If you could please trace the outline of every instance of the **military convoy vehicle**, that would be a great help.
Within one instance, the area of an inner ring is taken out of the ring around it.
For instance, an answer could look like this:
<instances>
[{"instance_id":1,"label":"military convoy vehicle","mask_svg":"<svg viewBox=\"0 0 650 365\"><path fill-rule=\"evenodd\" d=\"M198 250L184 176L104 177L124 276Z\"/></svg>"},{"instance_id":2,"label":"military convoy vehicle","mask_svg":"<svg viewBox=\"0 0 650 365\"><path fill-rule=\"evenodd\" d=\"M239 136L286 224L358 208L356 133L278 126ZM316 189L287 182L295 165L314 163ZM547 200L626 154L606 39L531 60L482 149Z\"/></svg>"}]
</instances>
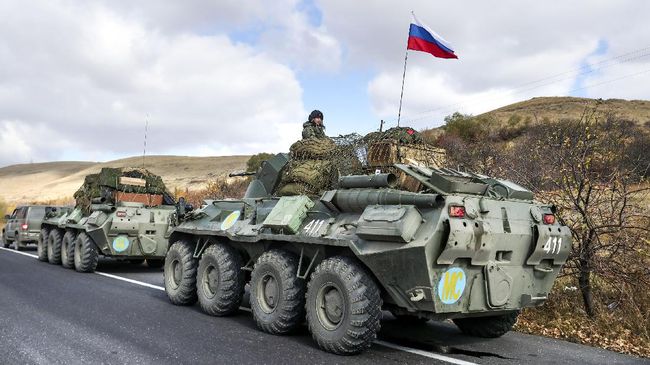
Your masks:
<instances>
[{"instance_id":1,"label":"military convoy vehicle","mask_svg":"<svg viewBox=\"0 0 650 365\"><path fill-rule=\"evenodd\" d=\"M162 267L167 250L167 238L171 232L170 228L176 216L176 206L173 198L167 191L160 177L142 169L126 169L104 168L99 173L87 176L81 188L75 193L76 205L75 209L64 211L49 211L46 219L42 224L38 242L38 256L39 260L75 269L80 272L93 272L97 266L99 255L141 264L146 260L148 267Z\"/></svg>"},{"instance_id":2,"label":"military convoy vehicle","mask_svg":"<svg viewBox=\"0 0 650 365\"><path fill-rule=\"evenodd\" d=\"M5 216L6 224L2 231L3 244L6 249L13 243L16 250L20 250L26 247L27 244L37 243L39 235L39 231L41 224L45 217L47 211L60 209L64 207L37 205L25 205L16 207L12 214Z\"/></svg>"},{"instance_id":3,"label":"military convoy vehicle","mask_svg":"<svg viewBox=\"0 0 650 365\"><path fill-rule=\"evenodd\" d=\"M203 311L211 315L224 316L237 311L248 282L253 317L260 330L273 334L286 334L306 321L313 338L321 349L338 354L356 354L371 346L379 329L383 309L400 318L443 320L452 319L463 333L485 337L499 337L511 329L521 308L542 305L571 249L570 230L556 221L553 207L533 202L533 193L512 182L465 172L410 163L396 164L385 169L371 169L372 173L339 177L337 186L318 195L276 195L290 156L279 154L264 163L250 183L243 200L208 200L198 209L187 213L179 206L180 222L171 232L164 270L165 290L171 302L177 305L190 305L198 301Z\"/></svg>"}]
</instances>

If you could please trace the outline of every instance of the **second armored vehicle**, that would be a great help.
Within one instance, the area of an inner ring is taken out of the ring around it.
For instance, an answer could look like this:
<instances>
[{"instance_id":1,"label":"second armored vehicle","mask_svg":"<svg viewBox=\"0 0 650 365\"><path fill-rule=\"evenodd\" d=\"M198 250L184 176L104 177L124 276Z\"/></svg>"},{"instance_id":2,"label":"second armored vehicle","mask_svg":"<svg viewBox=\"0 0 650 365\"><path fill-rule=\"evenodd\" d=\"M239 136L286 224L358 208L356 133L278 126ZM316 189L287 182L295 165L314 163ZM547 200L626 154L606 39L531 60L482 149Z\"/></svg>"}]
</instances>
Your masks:
<instances>
[{"instance_id":1,"label":"second armored vehicle","mask_svg":"<svg viewBox=\"0 0 650 365\"><path fill-rule=\"evenodd\" d=\"M82 187L75 193L76 205L75 209L67 212L51 212L43 224L39 238L38 258L42 261L47 261L83 272L93 272L97 266L99 255L139 263L146 261L150 267L162 267L167 250L167 240L176 212L176 208L173 197L168 193L160 177L142 169L125 169L103 168L100 173L87 176Z\"/></svg>"}]
</instances>

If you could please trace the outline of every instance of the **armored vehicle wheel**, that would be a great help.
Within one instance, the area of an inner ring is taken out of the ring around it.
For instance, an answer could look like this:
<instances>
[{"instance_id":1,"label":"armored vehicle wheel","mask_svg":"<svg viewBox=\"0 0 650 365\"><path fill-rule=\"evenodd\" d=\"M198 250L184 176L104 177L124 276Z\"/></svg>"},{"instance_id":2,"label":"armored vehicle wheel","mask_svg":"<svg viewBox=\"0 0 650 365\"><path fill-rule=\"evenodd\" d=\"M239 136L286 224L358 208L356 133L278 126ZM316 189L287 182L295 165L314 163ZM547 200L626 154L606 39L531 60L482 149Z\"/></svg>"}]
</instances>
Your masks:
<instances>
[{"instance_id":1,"label":"armored vehicle wheel","mask_svg":"<svg viewBox=\"0 0 650 365\"><path fill-rule=\"evenodd\" d=\"M47 253L48 260L50 264L61 264L61 246L62 236L61 231L57 229L53 229L48 236Z\"/></svg>"},{"instance_id":2,"label":"armored vehicle wheel","mask_svg":"<svg viewBox=\"0 0 650 365\"><path fill-rule=\"evenodd\" d=\"M239 307L243 297L245 281L245 277L241 269L243 265L241 257L233 248L224 244L213 244L206 248L200 260L197 275L197 290L198 300L201 307L208 314L216 316L223 316L228 315L236 311Z\"/></svg>"},{"instance_id":3,"label":"armored vehicle wheel","mask_svg":"<svg viewBox=\"0 0 650 365\"><path fill-rule=\"evenodd\" d=\"M176 305L191 305L197 302L196 276L198 264L198 260L193 258L193 247L188 243L181 240L172 244L168 251L166 256L163 274L164 276L165 290L171 302Z\"/></svg>"},{"instance_id":4,"label":"armored vehicle wheel","mask_svg":"<svg viewBox=\"0 0 650 365\"><path fill-rule=\"evenodd\" d=\"M163 259L146 259L147 265L148 266L151 268L160 268L164 266L165 260Z\"/></svg>"},{"instance_id":5,"label":"armored vehicle wheel","mask_svg":"<svg viewBox=\"0 0 650 365\"><path fill-rule=\"evenodd\" d=\"M513 311L513 312L498 316L476 317L463 318L453 319L453 321L463 333L468 335L487 338L494 338L502 336L511 330L515 323L519 314L519 311Z\"/></svg>"},{"instance_id":6,"label":"armored vehicle wheel","mask_svg":"<svg viewBox=\"0 0 650 365\"><path fill-rule=\"evenodd\" d=\"M373 278L358 264L352 259L345 257L332 257L321 262L312 274L308 286L306 301L307 322L313 338L322 349L333 353L345 355L356 354L370 347L380 327L382 301L380 296L380 292Z\"/></svg>"},{"instance_id":7,"label":"armored vehicle wheel","mask_svg":"<svg viewBox=\"0 0 650 365\"><path fill-rule=\"evenodd\" d=\"M43 262L48 261L47 244L48 240L49 230L46 228L42 228L40 232L39 237L37 243L37 252L38 260L43 261Z\"/></svg>"},{"instance_id":8,"label":"armored vehicle wheel","mask_svg":"<svg viewBox=\"0 0 650 365\"><path fill-rule=\"evenodd\" d=\"M296 277L298 260L294 254L280 250L272 250L264 253L258 258L253 270L250 283L250 300L253 317L258 327L265 332L273 334L285 334L299 326L304 318L304 306L306 286L305 281Z\"/></svg>"},{"instance_id":9,"label":"armored vehicle wheel","mask_svg":"<svg viewBox=\"0 0 650 365\"><path fill-rule=\"evenodd\" d=\"M76 232L69 230L64 234L61 243L61 263L63 267L68 268L74 268L74 251L76 236Z\"/></svg>"},{"instance_id":10,"label":"armored vehicle wheel","mask_svg":"<svg viewBox=\"0 0 650 365\"><path fill-rule=\"evenodd\" d=\"M78 234L74 247L74 262L75 270L79 272L94 272L98 262L98 254L94 244L89 236L86 233L82 232Z\"/></svg>"}]
</instances>

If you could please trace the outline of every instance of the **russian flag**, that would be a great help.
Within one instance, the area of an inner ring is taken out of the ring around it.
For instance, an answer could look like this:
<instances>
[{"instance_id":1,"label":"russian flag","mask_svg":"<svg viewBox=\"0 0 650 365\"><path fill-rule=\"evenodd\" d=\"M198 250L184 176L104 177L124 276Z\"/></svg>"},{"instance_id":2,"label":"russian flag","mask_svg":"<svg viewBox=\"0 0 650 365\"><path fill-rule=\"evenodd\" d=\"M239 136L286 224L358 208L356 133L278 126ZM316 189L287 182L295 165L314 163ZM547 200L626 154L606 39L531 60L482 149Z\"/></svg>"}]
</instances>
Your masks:
<instances>
[{"instance_id":1,"label":"russian flag","mask_svg":"<svg viewBox=\"0 0 650 365\"><path fill-rule=\"evenodd\" d=\"M410 25L407 49L429 53L438 58L457 59L457 58L451 45L439 35L432 30L427 26L421 23L412 12L413 20Z\"/></svg>"}]
</instances>

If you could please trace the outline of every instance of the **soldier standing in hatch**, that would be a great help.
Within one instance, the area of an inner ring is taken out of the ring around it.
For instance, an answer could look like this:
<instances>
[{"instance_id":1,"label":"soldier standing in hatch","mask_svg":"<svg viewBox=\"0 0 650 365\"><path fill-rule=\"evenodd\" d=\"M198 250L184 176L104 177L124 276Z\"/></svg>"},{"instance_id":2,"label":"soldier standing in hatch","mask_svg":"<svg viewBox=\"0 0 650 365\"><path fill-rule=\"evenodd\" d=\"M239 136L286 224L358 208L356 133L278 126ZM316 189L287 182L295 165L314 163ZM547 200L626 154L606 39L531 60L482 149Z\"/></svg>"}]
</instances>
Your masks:
<instances>
[{"instance_id":1,"label":"soldier standing in hatch","mask_svg":"<svg viewBox=\"0 0 650 365\"><path fill-rule=\"evenodd\" d=\"M308 121L303 124L302 139L315 138L319 139L323 138L327 138L324 131L325 127L323 124L323 113L318 110L313 110L308 117Z\"/></svg>"}]
</instances>

